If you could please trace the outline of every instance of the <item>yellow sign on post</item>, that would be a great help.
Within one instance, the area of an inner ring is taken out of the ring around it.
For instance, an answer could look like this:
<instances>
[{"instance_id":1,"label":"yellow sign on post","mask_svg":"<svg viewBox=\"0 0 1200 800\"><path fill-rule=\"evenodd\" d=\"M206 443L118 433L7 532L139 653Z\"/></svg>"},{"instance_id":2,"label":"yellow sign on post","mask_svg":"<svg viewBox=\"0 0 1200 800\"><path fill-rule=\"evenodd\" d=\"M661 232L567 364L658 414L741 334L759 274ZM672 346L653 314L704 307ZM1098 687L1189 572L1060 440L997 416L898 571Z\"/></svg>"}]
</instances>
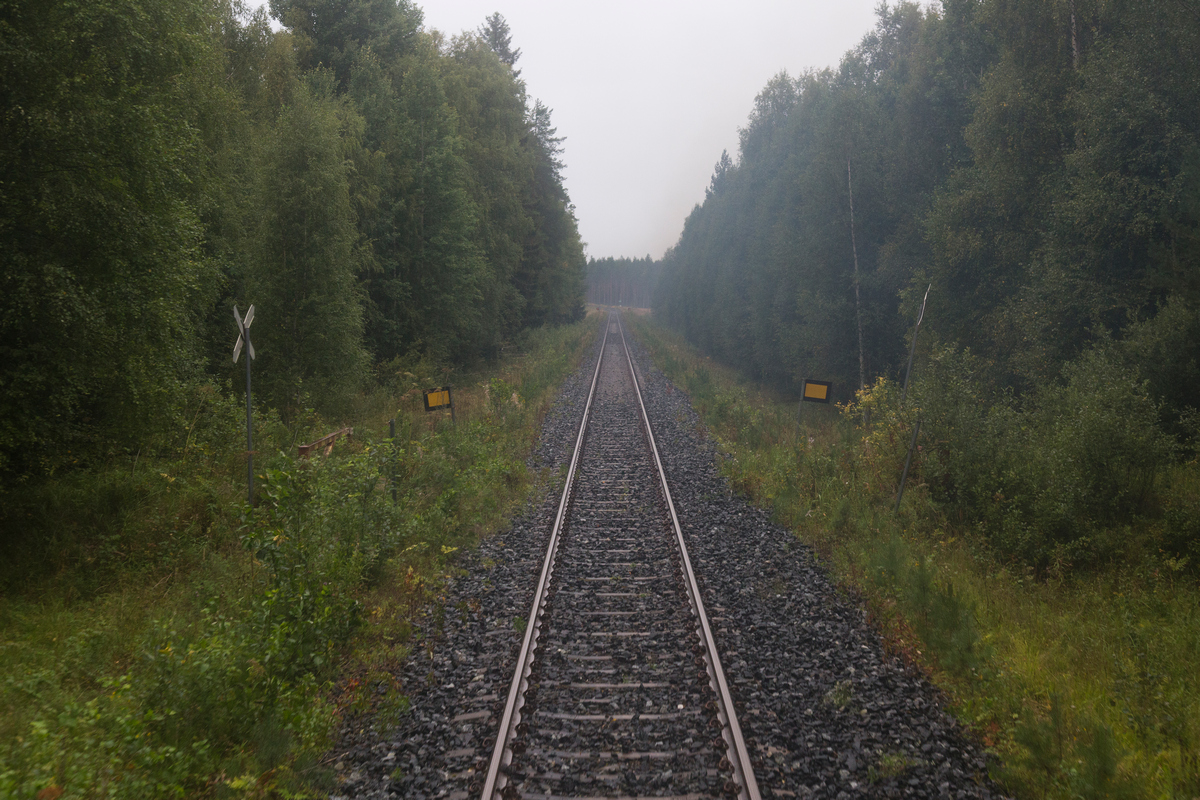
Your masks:
<instances>
[{"instance_id":1,"label":"yellow sign on post","mask_svg":"<svg viewBox=\"0 0 1200 800\"><path fill-rule=\"evenodd\" d=\"M450 387L440 387L424 392L424 398L425 410L429 412L453 407Z\"/></svg>"},{"instance_id":2,"label":"yellow sign on post","mask_svg":"<svg viewBox=\"0 0 1200 800\"><path fill-rule=\"evenodd\" d=\"M829 395L832 384L830 382L810 380L805 379L802 399L804 402L829 403L830 399Z\"/></svg>"}]
</instances>

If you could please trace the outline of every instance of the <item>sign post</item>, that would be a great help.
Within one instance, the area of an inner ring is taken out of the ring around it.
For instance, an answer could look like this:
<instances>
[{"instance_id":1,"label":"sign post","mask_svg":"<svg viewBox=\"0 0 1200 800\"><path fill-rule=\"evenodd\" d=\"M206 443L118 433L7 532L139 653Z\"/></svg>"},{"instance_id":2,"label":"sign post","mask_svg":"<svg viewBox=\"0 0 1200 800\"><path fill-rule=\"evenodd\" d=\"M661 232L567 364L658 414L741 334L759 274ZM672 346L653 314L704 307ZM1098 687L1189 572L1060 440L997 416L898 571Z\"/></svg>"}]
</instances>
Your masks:
<instances>
[{"instance_id":1,"label":"sign post","mask_svg":"<svg viewBox=\"0 0 1200 800\"><path fill-rule=\"evenodd\" d=\"M246 369L246 414L248 502L252 508L254 504L253 469L252 408L251 379L251 362L255 357L255 351L249 335L249 329L254 317L254 307L252 303L247 311L244 320L241 316L235 303L233 312L238 331L238 338L234 348L233 360L236 364L243 348L243 341L247 350Z\"/></svg>"},{"instance_id":2,"label":"sign post","mask_svg":"<svg viewBox=\"0 0 1200 800\"><path fill-rule=\"evenodd\" d=\"M451 411L452 422L456 422L451 387L440 387L424 392L424 405L427 413L447 408Z\"/></svg>"},{"instance_id":3,"label":"sign post","mask_svg":"<svg viewBox=\"0 0 1200 800\"><path fill-rule=\"evenodd\" d=\"M831 382L805 379L802 398L802 402L813 402L827 404L830 402L830 391L832 386Z\"/></svg>"},{"instance_id":4,"label":"sign post","mask_svg":"<svg viewBox=\"0 0 1200 800\"><path fill-rule=\"evenodd\" d=\"M810 402L828 404L830 400L831 382L805 379L803 383L802 396L798 408L796 426L797 438L799 434L799 428L804 402Z\"/></svg>"}]
</instances>

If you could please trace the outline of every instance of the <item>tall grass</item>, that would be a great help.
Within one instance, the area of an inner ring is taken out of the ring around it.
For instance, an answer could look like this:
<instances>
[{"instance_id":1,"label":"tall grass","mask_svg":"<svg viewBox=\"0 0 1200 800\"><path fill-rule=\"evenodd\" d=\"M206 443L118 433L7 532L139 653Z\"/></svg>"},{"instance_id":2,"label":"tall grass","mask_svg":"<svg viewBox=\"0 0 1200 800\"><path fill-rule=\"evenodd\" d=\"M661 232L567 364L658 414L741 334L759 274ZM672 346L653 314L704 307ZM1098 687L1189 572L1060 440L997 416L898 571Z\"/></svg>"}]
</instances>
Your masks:
<instances>
[{"instance_id":1,"label":"tall grass","mask_svg":"<svg viewBox=\"0 0 1200 800\"><path fill-rule=\"evenodd\" d=\"M1046 518L1070 525L1056 529L1059 542L1078 542L1071 557L1032 562L989 528L990 519L948 495L946 464L972 445L983 472L991 469L984 438L971 445L925 433L899 512L893 508L917 410L899 407L897 387L884 379L860 394L855 405L843 409L806 405L798 421L797 404L751 384L696 353L672 333L636 319L631 326L669 378L686 391L725 454L721 466L733 485L814 546L841 581L862 596L891 650L927 671L949 696L955 712L1001 759L996 778L1017 796L1059 798L1092 797L1194 798L1200 795L1200 610L1200 589L1184 548L1192 546L1181 509L1194 508L1200 493L1200 469L1194 461L1157 470L1150 483L1120 497L1067 496L1082 519L1062 520L1062 509L1032 501L1014 510L1033 533ZM1006 453L991 453L1012 467L1023 459L1058 480L1070 479L1060 453L1031 452L1055 444L1046 430L1068 439L1063 423L1043 405L1040 418L1016 419L1018 426L1035 421L1044 426L1026 436L1024 454L1011 436ZM1090 422L1139 434L1098 407ZM1081 443L1111 453L1124 444L1111 439ZM1055 392L1083 392L1082 380ZM1127 384L1103 391L1136 392ZM1106 503L1110 519L1093 510ZM1081 366L1104 373L1107 364ZM925 414L934 406L927 388ZM1131 464L1145 465L1136 451Z\"/></svg>"},{"instance_id":2,"label":"tall grass","mask_svg":"<svg viewBox=\"0 0 1200 800\"><path fill-rule=\"evenodd\" d=\"M595 322L532 332L498 366L454 373L417 360L380 376L380 390L356 400L350 416L333 423L309 412L288 428L266 409L258 414L257 506L245 504L241 404L213 390L198 391L193 423L174 444L65 477L5 498L6 566L0 616L0 797L312 796L328 777L318 760L339 717L361 709L376 692L347 690L383 680L385 663L402 658L414 617L431 598L457 553L500 525L527 494L534 480L524 464L556 387L575 366L595 332ZM330 457L296 458L294 445L349 423L355 427L354 439L338 443ZM419 388L453 384L457 419L422 412ZM405 699L390 685L382 700L401 710Z\"/></svg>"}]
</instances>

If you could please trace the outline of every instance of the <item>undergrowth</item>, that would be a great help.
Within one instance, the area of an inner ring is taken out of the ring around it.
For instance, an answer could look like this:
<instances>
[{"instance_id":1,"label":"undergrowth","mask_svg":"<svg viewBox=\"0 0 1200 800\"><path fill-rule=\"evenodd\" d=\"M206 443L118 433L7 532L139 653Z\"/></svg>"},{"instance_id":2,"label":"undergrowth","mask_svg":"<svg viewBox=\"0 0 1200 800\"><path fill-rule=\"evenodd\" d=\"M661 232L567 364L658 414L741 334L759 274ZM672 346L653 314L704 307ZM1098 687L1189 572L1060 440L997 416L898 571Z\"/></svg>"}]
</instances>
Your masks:
<instances>
[{"instance_id":1,"label":"undergrowth","mask_svg":"<svg viewBox=\"0 0 1200 800\"><path fill-rule=\"evenodd\" d=\"M992 405L994 416L969 391L969 360L945 353L902 408L896 384L882 379L843 408L796 404L755 386L697 353L673 333L636 319L630 325L669 378L686 391L724 454L721 466L732 485L810 543L841 582L863 598L890 651L927 672L949 695L955 712L998 757L994 777L1016 796L1056 798L1194 798L1200 796L1200 600L1194 560L1200 472L1196 462L1171 462L1171 444L1140 420L1125 420L1111 405L1123 401L1130 412L1150 410L1143 391L1100 352L1083 360L1030 407ZM895 500L914 425L922 412L926 416L901 506ZM957 379L961 392L936 394ZM947 425L955 415L973 426Z\"/></svg>"},{"instance_id":2,"label":"undergrowth","mask_svg":"<svg viewBox=\"0 0 1200 800\"><path fill-rule=\"evenodd\" d=\"M533 332L497 365L474 373L451 372L421 360L392 364L372 394L358 398L350 418L331 422L308 410L286 426L268 409L256 409L256 507L245 501L244 406L228 393L207 386L197 391L190 426L154 454L114 454L110 464L57 477L3 498L4 559L0 574L0 798L304 797L327 793L332 771L320 762L339 718L367 710L402 714L408 702L386 667L405 657L414 622L437 592L457 553L497 528L525 497L533 481L524 464L554 392L595 333L595 322ZM294 446L348 424L355 430L326 457L298 458ZM456 422L446 413L424 414L419 389L446 384L454 386Z\"/></svg>"}]
</instances>

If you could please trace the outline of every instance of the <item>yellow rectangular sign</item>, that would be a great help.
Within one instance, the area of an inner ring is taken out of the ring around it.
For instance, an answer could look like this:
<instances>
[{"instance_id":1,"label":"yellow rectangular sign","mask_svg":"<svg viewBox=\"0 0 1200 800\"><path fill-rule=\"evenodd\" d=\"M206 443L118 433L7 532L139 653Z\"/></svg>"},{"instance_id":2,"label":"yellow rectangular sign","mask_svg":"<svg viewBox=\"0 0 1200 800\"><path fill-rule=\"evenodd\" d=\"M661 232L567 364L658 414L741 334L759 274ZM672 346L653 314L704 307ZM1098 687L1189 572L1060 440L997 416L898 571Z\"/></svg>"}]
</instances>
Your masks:
<instances>
[{"instance_id":1,"label":"yellow rectangular sign","mask_svg":"<svg viewBox=\"0 0 1200 800\"><path fill-rule=\"evenodd\" d=\"M427 412L451 407L452 402L449 387L442 387L424 392L425 409Z\"/></svg>"},{"instance_id":2,"label":"yellow rectangular sign","mask_svg":"<svg viewBox=\"0 0 1200 800\"><path fill-rule=\"evenodd\" d=\"M805 380L802 400L808 402L829 403L830 399L829 395L832 383L824 381Z\"/></svg>"}]
</instances>

